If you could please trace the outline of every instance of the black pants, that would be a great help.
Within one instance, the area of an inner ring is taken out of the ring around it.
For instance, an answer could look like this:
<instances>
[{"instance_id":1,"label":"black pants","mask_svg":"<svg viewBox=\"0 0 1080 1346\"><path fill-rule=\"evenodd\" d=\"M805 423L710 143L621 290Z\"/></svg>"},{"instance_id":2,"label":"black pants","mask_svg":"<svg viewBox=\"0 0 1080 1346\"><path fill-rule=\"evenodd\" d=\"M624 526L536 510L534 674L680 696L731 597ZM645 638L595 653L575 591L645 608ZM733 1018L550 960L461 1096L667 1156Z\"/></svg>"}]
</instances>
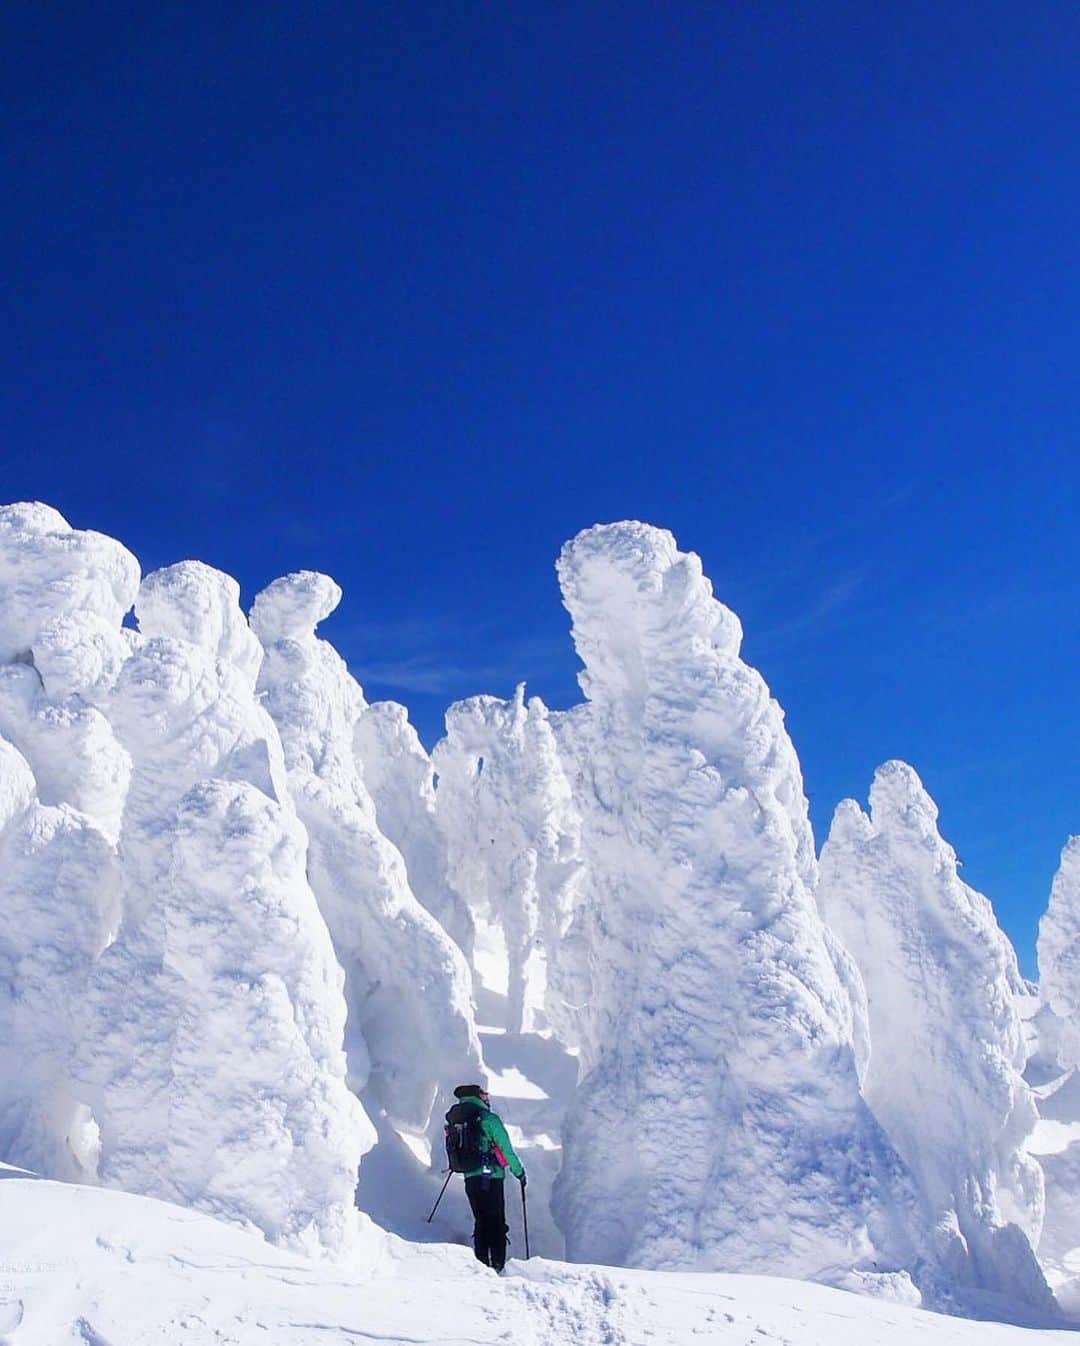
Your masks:
<instances>
[{"instance_id":1,"label":"black pants","mask_svg":"<svg viewBox=\"0 0 1080 1346\"><path fill-rule=\"evenodd\" d=\"M503 1268L506 1258L507 1237L508 1227L506 1223L504 1193L505 1179L482 1176L465 1178L465 1188L474 1217L474 1251L478 1260L498 1271Z\"/></svg>"}]
</instances>

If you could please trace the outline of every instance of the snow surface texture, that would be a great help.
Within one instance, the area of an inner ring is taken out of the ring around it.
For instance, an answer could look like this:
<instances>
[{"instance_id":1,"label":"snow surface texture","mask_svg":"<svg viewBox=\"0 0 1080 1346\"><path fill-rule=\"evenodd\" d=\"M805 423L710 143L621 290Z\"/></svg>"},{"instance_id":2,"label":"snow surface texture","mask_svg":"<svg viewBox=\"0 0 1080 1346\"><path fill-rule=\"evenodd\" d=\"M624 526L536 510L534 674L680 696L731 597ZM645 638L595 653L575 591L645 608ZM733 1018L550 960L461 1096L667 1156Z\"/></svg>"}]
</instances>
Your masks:
<instances>
[{"instance_id":1,"label":"snow surface texture","mask_svg":"<svg viewBox=\"0 0 1080 1346\"><path fill-rule=\"evenodd\" d=\"M820 1278L918 1298L905 1270L917 1263L905 1173L859 1095L853 1010L842 966L813 901L815 858L799 766L781 714L759 674L739 660L741 628L735 615L714 599L697 556L680 552L671 533L631 522L587 529L563 550L558 570L579 656L587 704L554 719L582 818L588 875L561 979L579 1009L586 1076L568 1116L555 1206L571 1258L652 1267L720 1268Z\"/></svg>"},{"instance_id":2,"label":"snow surface texture","mask_svg":"<svg viewBox=\"0 0 1080 1346\"><path fill-rule=\"evenodd\" d=\"M840 803L822 857L819 896L823 912L856 960L865 981L872 1049L864 1083L865 1096L897 1149L915 1175L926 1214L934 1226L938 1257L953 1285L998 1293L1048 1311L1053 1304L1033 1252L1043 1219L1043 1174L1024 1146L1037 1118L1033 1096L1021 1077L1026 1054L1018 997L1025 994L1012 947L997 925L989 901L960 880L955 853L938 833L938 810L909 765L893 761L878 769L871 788L869 818L853 800Z\"/></svg>"},{"instance_id":3,"label":"snow surface texture","mask_svg":"<svg viewBox=\"0 0 1080 1346\"><path fill-rule=\"evenodd\" d=\"M486 921L500 931L505 944L508 974L507 1032L518 1033L547 1028L547 964L566 933L581 872L581 827L546 708L538 697L525 702L523 683L509 703L490 696L474 697L451 706L446 715L447 735L435 748L434 761L439 781L435 810L445 839L451 883Z\"/></svg>"},{"instance_id":4,"label":"snow surface texture","mask_svg":"<svg viewBox=\"0 0 1080 1346\"><path fill-rule=\"evenodd\" d=\"M347 1037L350 1083L403 1129L422 1136L430 1126L441 1140L442 1115L432 1111L437 1097L447 1098L454 1086L480 1072L480 1050L472 1011L470 971L462 952L411 891L402 855L378 828L374 803L365 785L355 750L356 727L368 709L360 688L333 647L315 635L315 627L337 607L342 591L327 575L301 571L275 581L257 596L250 620L266 651L257 686L280 732L286 758L289 792L309 835L308 872L343 968L349 1012Z\"/></svg>"},{"instance_id":5,"label":"snow surface texture","mask_svg":"<svg viewBox=\"0 0 1080 1346\"><path fill-rule=\"evenodd\" d=\"M1075 1335L937 1316L899 1304L858 1298L827 1287L772 1278L631 1271L545 1262L511 1262L501 1279L480 1266L463 1247L408 1245L365 1224L355 1264L334 1266L276 1248L202 1214L127 1194L32 1180L0 1169L0 1286L0 1342L12 1346L284 1346L507 1346L748 1346L994 1346L1066 1346Z\"/></svg>"}]
</instances>

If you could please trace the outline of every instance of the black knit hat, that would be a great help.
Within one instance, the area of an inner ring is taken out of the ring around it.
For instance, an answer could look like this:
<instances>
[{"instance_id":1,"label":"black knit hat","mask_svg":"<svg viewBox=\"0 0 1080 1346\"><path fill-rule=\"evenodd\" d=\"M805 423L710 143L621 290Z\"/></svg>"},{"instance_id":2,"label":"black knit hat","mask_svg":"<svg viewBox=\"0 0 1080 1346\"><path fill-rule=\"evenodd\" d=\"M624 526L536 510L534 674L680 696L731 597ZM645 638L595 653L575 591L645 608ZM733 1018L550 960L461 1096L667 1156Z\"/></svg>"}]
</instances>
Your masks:
<instances>
[{"instance_id":1,"label":"black knit hat","mask_svg":"<svg viewBox=\"0 0 1080 1346\"><path fill-rule=\"evenodd\" d=\"M482 1085L478 1084L466 1084L457 1086L454 1090L454 1096L460 1100L470 1097L475 1097L479 1098L482 1094L487 1092L486 1088Z\"/></svg>"}]
</instances>

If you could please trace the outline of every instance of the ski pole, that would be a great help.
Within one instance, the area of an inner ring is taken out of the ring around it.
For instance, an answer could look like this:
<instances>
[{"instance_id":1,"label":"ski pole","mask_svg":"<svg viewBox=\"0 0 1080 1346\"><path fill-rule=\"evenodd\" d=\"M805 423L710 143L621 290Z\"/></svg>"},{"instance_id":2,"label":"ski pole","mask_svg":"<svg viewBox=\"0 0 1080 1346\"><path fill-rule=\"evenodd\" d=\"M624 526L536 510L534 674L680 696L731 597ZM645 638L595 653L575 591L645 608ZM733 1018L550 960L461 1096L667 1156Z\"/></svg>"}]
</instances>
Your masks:
<instances>
[{"instance_id":1,"label":"ski pole","mask_svg":"<svg viewBox=\"0 0 1080 1346\"><path fill-rule=\"evenodd\" d=\"M525 1184L521 1183L521 1193L523 1213L523 1223L525 1255L527 1261L530 1256L528 1226Z\"/></svg>"},{"instance_id":2,"label":"ski pole","mask_svg":"<svg viewBox=\"0 0 1080 1346\"><path fill-rule=\"evenodd\" d=\"M453 1170L450 1170L437 1199L428 1217L426 1222L430 1223L434 1216L449 1183L453 1175Z\"/></svg>"}]
</instances>

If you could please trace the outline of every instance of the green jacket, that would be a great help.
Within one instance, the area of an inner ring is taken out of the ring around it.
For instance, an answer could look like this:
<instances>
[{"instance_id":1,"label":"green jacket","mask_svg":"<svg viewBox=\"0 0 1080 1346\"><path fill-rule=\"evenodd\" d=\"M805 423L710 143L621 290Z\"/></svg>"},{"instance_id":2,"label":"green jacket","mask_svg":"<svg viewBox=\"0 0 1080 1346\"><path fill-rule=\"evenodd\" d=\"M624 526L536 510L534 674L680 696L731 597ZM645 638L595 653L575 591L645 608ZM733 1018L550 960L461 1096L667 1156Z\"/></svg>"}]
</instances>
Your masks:
<instances>
[{"instance_id":1,"label":"green jacket","mask_svg":"<svg viewBox=\"0 0 1080 1346\"><path fill-rule=\"evenodd\" d=\"M504 1179L506 1170L494 1152L496 1147L501 1153L513 1176L520 1179L524 1172L524 1168L514 1150L504 1125L500 1118L479 1098L469 1097L459 1101L464 1105L472 1105L481 1112L481 1127L487 1143L485 1147L491 1156L490 1163L466 1173L465 1177L487 1176L499 1179Z\"/></svg>"}]
</instances>

